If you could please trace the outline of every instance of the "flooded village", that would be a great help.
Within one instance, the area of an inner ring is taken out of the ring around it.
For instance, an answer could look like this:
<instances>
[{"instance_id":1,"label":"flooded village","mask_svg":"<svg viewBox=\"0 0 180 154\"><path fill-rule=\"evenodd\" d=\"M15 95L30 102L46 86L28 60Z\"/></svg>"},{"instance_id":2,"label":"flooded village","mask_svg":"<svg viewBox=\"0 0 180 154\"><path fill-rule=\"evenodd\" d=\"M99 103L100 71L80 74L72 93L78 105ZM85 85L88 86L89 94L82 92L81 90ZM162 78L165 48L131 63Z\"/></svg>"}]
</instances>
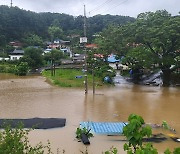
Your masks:
<instances>
[{"instance_id":1,"label":"flooded village","mask_svg":"<svg viewBox=\"0 0 180 154\"><path fill-rule=\"evenodd\" d=\"M29 4L22 9L13 5L13 1L11 0L11 6L2 5L6 2L0 2L0 129L0 154L21 154L26 153L59 154L63 153L68 154L126 154L150 153L157 154L180 154L180 64L180 39L179 30L180 20L179 11L175 13L166 8L156 7L160 10L152 11L152 9L140 12L133 16L121 15L102 14L90 15L94 10L98 10L107 6L113 11L114 7L110 7L111 1L100 1L101 5L96 8L94 4L87 16L87 6L85 1L74 4L69 10L77 10L78 6L82 5L83 15L70 15L63 12L54 13L55 5L62 6L67 12L65 5L71 5L70 1L54 2L48 5L45 12L34 11L26 11L27 7L32 6L36 8L34 3L26 0L22 3ZM132 3L124 1L117 5L128 6ZM49 13L48 8L52 8Z\"/></svg>"}]
</instances>

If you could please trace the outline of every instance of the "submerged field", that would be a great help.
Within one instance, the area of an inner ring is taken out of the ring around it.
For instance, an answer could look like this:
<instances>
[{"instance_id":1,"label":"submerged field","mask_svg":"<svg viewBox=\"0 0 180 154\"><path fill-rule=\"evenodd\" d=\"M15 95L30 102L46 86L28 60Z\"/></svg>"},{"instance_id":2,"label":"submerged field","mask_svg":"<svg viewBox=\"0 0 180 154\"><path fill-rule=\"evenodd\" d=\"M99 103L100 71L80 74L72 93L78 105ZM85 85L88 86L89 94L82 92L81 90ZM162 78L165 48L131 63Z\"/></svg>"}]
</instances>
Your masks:
<instances>
[{"instance_id":1,"label":"submerged field","mask_svg":"<svg viewBox=\"0 0 180 154\"><path fill-rule=\"evenodd\" d=\"M51 76L51 70L43 71L43 76L44 76L54 84L61 87L84 87L84 82L85 78L84 75L85 75L81 70L69 69L56 69L55 76ZM100 78L95 77L95 84L98 88L99 87L103 85L102 79ZM88 74L88 86L92 87L93 85L93 78L92 74Z\"/></svg>"}]
</instances>

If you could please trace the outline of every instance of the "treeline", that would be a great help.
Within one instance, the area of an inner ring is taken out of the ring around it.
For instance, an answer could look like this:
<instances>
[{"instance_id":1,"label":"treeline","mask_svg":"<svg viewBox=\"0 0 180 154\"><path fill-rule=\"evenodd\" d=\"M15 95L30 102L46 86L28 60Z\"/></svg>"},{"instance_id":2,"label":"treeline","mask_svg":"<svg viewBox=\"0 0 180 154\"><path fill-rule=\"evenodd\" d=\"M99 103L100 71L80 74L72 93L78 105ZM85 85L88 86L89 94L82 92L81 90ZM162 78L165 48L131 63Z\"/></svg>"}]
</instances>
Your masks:
<instances>
[{"instance_id":1,"label":"treeline","mask_svg":"<svg viewBox=\"0 0 180 154\"><path fill-rule=\"evenodd\" d=\"M44 40L49 39L48 31L48 27L53 25L62 28L63 32L64 32L64 36L73 35L79 35L83 34L83 16L81 16L75 17L70 15L57 13L36 13L31 11L27 11L16 7L0 6L0 46L2 46L6 44L10 41L18 40L20 41L25 37L30 34L35 34L43 38ZM120 16L104 15L96 15L98 16L91 17L87 19L88 34L90 37L94 34L101 31L109 25L119 25L124 24L128 22L134 21L135 19L131 17Z\"/></svg>"}]
</instances>

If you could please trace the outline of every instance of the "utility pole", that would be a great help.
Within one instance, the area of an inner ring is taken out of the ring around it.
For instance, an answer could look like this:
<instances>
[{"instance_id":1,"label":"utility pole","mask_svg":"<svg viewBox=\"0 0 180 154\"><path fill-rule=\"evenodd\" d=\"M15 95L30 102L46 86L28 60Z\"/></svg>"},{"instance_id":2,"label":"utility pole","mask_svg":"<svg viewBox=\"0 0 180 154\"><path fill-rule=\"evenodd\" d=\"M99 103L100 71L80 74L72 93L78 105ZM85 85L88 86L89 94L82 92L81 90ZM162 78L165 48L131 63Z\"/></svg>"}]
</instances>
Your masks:
<instances>
[{"instance_id":1,"label":"utility pole","mask_svg":"<svg viewBox=\"0 0 180 154\"><path fill-rule=\"evenodd\" d=\"M88 86L87 73L87 54L86 45L86 41L84 42L85 54L85 94L89 93L88 92ZM87 29L86 24L86 9L84 4L84 35L85 39L87 36L86 27Z\"/></svg>"},{"instance_id":2,"label":"utility pole","mask_svg":"<svg viewBox=\"0 0 180 154\"><path fill-rule=\"evenodd\" d=\"M93 96L95 93L95 81L94 68L94 64L92 70L93 83Z\"/></svg>"},{"instance_id":3,"label":"utility pole","mask_svg":"<svg viewBox=\"0 0 180 154\"><path fill-rule=\"evenodd\" d=\"M13 3L12 2L12 1L13 0L11 0L11 4L10 2L11 8Z\"/></svg>"}]
</instances>

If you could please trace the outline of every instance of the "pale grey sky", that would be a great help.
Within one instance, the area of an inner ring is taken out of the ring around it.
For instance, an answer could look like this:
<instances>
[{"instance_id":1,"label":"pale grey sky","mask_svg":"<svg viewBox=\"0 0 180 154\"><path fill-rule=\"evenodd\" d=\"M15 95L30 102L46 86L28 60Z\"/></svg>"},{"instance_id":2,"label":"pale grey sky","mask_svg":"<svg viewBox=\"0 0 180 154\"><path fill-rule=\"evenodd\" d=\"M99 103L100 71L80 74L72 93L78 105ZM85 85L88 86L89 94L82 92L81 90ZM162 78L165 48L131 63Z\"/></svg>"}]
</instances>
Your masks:
<instances>
[{"instance_id":1,"label":"pale grey sky","mask_svg":"<svg viewBox=\"0 0 180 154\"><path fill-rule=\"evenodd\" d=\"M83 6L85 3L86 7L87 16L93 16L99 14L103 14L122 15L136 17L140 13L149 11L153 11L165 9L170 13L173 15L177 15L180 10L180 0L12 0L13 4L13 6L17 6L26 10L29 10L37 12L53 12L64 13L76 16L81 15L83 15ZM0 5L6 5L10 6L10 4L11 0L0 0Z\"/></svg>"}]
</instances>

